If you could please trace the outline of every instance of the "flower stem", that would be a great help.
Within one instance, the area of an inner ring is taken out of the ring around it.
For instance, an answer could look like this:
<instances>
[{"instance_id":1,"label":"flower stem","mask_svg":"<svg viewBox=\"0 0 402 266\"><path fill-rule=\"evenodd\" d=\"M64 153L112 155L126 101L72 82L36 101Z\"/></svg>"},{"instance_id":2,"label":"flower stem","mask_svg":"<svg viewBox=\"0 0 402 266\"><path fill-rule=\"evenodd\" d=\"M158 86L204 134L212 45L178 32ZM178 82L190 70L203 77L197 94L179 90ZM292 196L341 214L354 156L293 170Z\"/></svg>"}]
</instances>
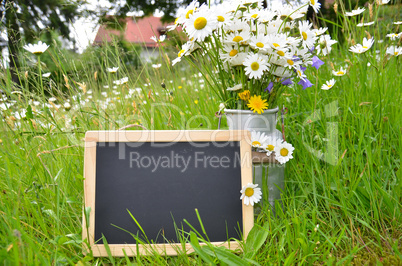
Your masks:
<instances>
[{"instance_id":1,"label":"flower stem","mask_svg":"<svg viewBox=\"0 0 402 266\"><path fill-rule=\"evenodd\" d=\"M42 93L42 95L45 99L45 94L43 84L41 71L41 67L40 54L38 57L38 63L39 75L40 85Z\"/></svg>"}]
</instances>

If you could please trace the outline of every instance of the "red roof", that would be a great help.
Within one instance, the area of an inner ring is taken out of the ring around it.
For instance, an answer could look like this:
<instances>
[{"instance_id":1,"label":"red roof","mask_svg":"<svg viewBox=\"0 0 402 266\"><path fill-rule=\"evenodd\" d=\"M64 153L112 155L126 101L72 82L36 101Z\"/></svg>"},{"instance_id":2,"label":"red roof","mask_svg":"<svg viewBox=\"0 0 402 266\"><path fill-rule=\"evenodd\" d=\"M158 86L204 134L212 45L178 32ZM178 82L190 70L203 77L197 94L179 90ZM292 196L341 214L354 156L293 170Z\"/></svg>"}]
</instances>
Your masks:
<instances>
[{"instance_id":1,"label":"red roof","mask_svg":"<svg viewBox=\"0 0 402 266\"><path fill-rule=\"evenodd\" d=\"M109 28L105 25L101 25L94 40L94 44L100 44L105 41L110 42L113 35L118 36L122 36L125 40L133 43L137 43L143 45L147 47L156 47L157 43L150 39L153 36L160 37L166 30L166 26L169 24L163 24L160 17L155 17L151 16L149 17L125 18L125 25L122 26L122 30L118 30Z\"/></svg>"}]
</instances>

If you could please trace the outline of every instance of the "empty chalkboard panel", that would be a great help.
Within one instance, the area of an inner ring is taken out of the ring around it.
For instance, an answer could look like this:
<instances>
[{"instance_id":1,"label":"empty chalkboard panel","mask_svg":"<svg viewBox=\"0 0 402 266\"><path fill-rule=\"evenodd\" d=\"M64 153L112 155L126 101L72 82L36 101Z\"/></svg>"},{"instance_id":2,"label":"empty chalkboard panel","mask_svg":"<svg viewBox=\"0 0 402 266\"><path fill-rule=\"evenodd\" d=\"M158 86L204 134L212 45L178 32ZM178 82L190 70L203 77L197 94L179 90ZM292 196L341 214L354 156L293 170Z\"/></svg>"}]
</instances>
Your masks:
<instances>
[{"instance_id":1,"label":"empty chalkboard panel","mask_svg":"<svg viewBox=\"0 0 402 266\"><path fill-rule=\"evenodd\" d=\"M153 246L165 254L170 254L168 247L178 242L177 229L191 231L184 219L200 232L202 232L195 210L199 212L209 240L215 243L224 243L230 238L240 239L250 228L250 218L244 220L247 210L240 199L240 190L248 177L251 183L251 169L245 159L248 145L244 145L245 132L239 131L235 134L222 131L211 140L212 131L195 131L189 142L187 135L178 140L176 131L157 131L143 140L145 132L131 131L104 134L92 132L86 134L86 142L91 144L86 148L85 177L85 193L95 194L90 197L86 196L86 206L91 207L90 231L89 238L95 255L102 256L103 242L102 237L104 235L115 256L121 255L120 250L124 248L130 252L136 253L136 240L130 233L137 235L140 239L155 243ZM139 223L146 235L144 237L136 222ZM86 169L90 160L93 169ZM90 157L87 153L87 149L93 150ZM87 176L87 170L92 177ZM130 213L134 216L135 222Z\"/></svg>"}]
</instances>

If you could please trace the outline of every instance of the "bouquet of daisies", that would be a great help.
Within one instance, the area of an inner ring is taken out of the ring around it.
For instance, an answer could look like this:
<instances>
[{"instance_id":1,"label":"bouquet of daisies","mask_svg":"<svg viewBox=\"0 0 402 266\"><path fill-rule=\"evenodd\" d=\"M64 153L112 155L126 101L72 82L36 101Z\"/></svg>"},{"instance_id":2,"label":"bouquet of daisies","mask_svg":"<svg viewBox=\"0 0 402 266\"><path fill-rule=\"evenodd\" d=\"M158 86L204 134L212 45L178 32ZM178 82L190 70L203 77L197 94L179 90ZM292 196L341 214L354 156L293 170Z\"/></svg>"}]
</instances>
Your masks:
<instances>
[{"instance_id":1,"label":"bouquet of daisies","mask_svg":"<svg viewBox=\"0 0 402 266\"><path fill-rule=\"evenodd\" d=\"M314 67L318 69L323 63L317 55L327 55L335 42L329 35L325 34L327 28L314 29L312 24L305 19L306 12L310 5L317 13L321 4L315 0L310 0L306 3L298 6L287 4L275 3L269 8L262 8L262 0L231 0L218 5L210 6L193 1L177 18L174 25L170 26L170 31L180 25L188 37L188 41L182 46L177 58L173 60L173 65L179 62L185 57L192 57L190 61L199 67L207 82L229 109L249 109L261 114L266 109L276 107L277 101L286 86L298 84L304 89L313 85L305 73L306 67Z\"/></svg>"}]
</instances>

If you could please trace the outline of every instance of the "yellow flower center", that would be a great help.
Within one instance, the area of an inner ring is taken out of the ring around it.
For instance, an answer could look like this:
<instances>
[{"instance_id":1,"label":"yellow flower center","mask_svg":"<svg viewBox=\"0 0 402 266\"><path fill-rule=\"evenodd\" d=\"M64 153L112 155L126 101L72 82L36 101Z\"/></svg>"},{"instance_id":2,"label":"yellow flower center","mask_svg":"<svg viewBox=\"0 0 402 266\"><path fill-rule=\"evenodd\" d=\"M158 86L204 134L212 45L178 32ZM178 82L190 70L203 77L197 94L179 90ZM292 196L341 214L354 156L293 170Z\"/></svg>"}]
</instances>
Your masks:
<instances>
[{"instance_id":1,"label":"yellow flower center","mask_svg":"<svg viewBox=\"0 0 402 266\"><path fill-rule=\"evenodd\" d=\"M39 55L43 53L42 51L34 51L33 54Z\"/></svg>"},{"instance_id":2,"label":"yellow flower center","mask_svg":"<svg viewBox=\"0 0 402 266\"><path fill-rule=\"evenodd\" d=\"M176 18L174 23L177 24L177 22L179 19L179 17Z\"/></svg>"},{"instance_id":3,"label":"yellow flower center","mask_svg":"<svg viewBox=\"0 0 402 266\"><path fill-rule=\"evenodd\" d=\"M340 75L344 75L344 72L342 71L338 71L337 74Z\"/></svg>"},{"instance_id":4,"label":"yellow flower center","mask_svg":"<svg viewBox=\"0 0 402 266\"><path fill-rule=\"evenodd\" d=\"M329 89L330 88L332 87L332 84L329 84L327 85Z\"/></svg>"},{"instance_id":5,"label":"yellow flower center","mask_svg":"<svg viewBox=\"0 0 402 266\"><path fill-rule=\"evenodd\" d=\"M178 57L181 57L185 51L186 50L180 50L178 54Z\"/></svg>"},{"instance_id":6,"label":"yellow flower center","mask_svg":"<svg viewBox=\"0 0 402 266\"><path fill-rule=\"evenodd\" d=\"M260 42L256 43L256 46L260 48L263 48L264 46L264 44Z\"/></svg>"},{"instance_id":7,"label":"yellow flower center","mask_svg":"<svg viewBox=\"0 0 402 266\"><path fill-rule=\"evenodd\" d=\"M239 42L243 40L244 39L240 36L235 36L233 39L234 42Z\"/></svg>"},{"instance_id":8,"label":"yellow flower center","mask_svg":"<svg viewBox=\"0 0 402 266\"><path fill-rule=\"evenodd\" d=\"M201 30L206 26L207 22L207 21L204 17L201 17L197 18L194 22L194 28L197 30Z\"/></svg>"},{"instance_id":9,"label":"yellow flower center","mask_svg":"<svg viewBox=\"0 0 402 266\"><path fill-rule=\"evenodd\" d=\"M189 19L190 15L192 15L194 10L190 9L192 10L189 10L186 14L186 19Z\"/></svg>"},{"instance_id":10,"label":"yellow flower center","mask_svg":"<svg viewBox=\"0 0 402 266\"><path fill-rule=\"evenodd\" d=\"M280 151L281 156L287 156L289 152L286 148L282 148Z\"/></svg>"},{"instance_id":11,"label":"yellow flower center","mask_svg":"<svg viewBox=\"0 0 402 266\"><path fill-rule=\"evenodd\" d=\"M314 0L310 0L311 4L314 5L315 5L315 1Z\"/></svg>"},{"instance_id":12,"label":"yellow flower center","mask_svg":"<svg viewBox=\"0 0 402 266\"><path fill-rule=\"evenodd\" d=\"M224 22L225 20L226 19L222 16L217 16L217 20L220 22Z\"/></svg>"},{"instance_id":13,"label":"yellow flower center","mask_svg":"<svg viewBox=\"0 0 402 266\"><path fill-rule=\"evenodd\" d=\"M234 56L238 54L238 51L234 49L230 51L229 56L233 57Z\"/></svg>"},{"instance_id":14,"label":"yellow flower center","mask_svg":"<svg viewBox=\"0 0 402 266\"><path fill-rule=\"evenodd\" d=\"M286 54L282 51L277 51L277 54L281 56L284 56Z\"/></svg>"},{"instance_id":15,"label":"yellow flower center","mask_svg":"<svg viewBox=\"0 0 402 266\"><path fill-rule=\"evenodd\" d=\"M293 64L294 66L294 62L290 59L289 60L288 58L287 63L292 66Z\"/></svg>"},{"instance_id":16,"label":"yellow flower center","mask_svg":"<svg viewBox=\"0 0 402 266\"><path fill-rule=\"evenodd\" d=\"M246 188L245 193L246 196L249 197L253 196L254 194L254 189L249 187L250 188Z\"/></svg>"},{"instance_id":17,"label":"yellow flower center","mask_svg":"<svg viewBox=\"0 0 402 266\"><path fill-rule=\"evenodd\" d=\"M258 141L253 141L252 144L252 146L261 146L261 143Z\"/></svg>"},{"instance_id":18,"label":"yellow flower center","mask_svg":"<svg viewBox=\"0 0 402 266\"><path fill-rule=\"evenodd\" d=\"M307 39L307 33L306 32L302 32L303 39L306 41Z\"/></svg>"},{"instance_id":19,"label":"yellow flower center","mask_svg":"<svg viewBox=\"0 0 402 266\"><path fill-rule=\"evenodd\" d=\"M254 71L257 71L259 69L259 65L258 62L253 62L250 67L252 67L250 68Z\"/></svg>"},{"instance_id":20,"label":"yellow flower center","mask_svg":"<svg viewBox=\"0 0 402 266\"><path fill-rule=\"evenodd\" d=\"M298 75L301 77L302 76L302 72L299 70L297 70Z\"/></svg>"},{"instance_id":21,"label":"yellow flower center","mask_svg":"<svg viewBox=\"0 0 402 266\"><path fill-rule=\"evenodd\" d=\"M258 15L259 14L254 14L250 17L256 19Z\"/></svg>"},{"instance_id":22,"label":"yellow flower center","mask_svg":"<svg viewBox=\"0 0 402 266\"><path fill-rule=\"evenodd\" d=\"M274 150L274 146L272 145L268 145L267 148L269 151L273 151Z\"/></svg>"},{"instance_id":23,"label":"yellow flower center","mask_svg":"<svg viewBox=\"0 0 402 266\"><path fill-rule=\"evenodd\" d=\"M363 46L364 49L368 49L368 47L367 46Z\"/></svg>"},{"instance_id":24,"label":"yellow flower center","mask_svg":"<svg viewBox=\"0 0 402 266\"><path fill-rule=\"evenodd\" d=\"M273 43L274 48L275 47L279 47L280 45L276 43Z\"/></svg>"},{"instance_id":25,"label":"yellow flower center","mask_svg":"<svg viewBox=\"0 0 402 266\"><path fill-rule=\"evenodd\" d=\"M394 55L397 56L398 54L398 52L394 52Z\"/></svg>"}]
</instances>

